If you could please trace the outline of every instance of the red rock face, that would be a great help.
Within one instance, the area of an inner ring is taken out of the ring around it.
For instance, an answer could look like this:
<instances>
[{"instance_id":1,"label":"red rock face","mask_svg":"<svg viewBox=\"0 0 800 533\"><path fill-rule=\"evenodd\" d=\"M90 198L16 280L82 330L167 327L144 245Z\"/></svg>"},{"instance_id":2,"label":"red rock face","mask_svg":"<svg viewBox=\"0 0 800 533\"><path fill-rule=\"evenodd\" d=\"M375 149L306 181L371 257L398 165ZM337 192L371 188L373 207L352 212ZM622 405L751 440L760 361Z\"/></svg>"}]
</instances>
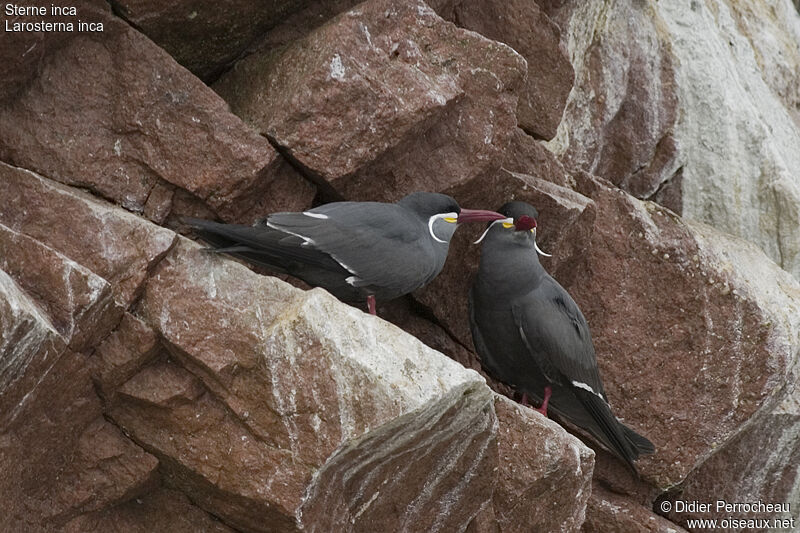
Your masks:
<instances>
[{"instance_id":1,"label":"red rock face","mask_svg":"<svg viewBox=\"0 0 800 533\"><path fill-rule=\"evenodd\" d=\"M196 2L173 2L167 5L147 0L123 0L115 4L116 12L131 23L198 77L205 80L212 79L233 62L260 34L303 6L303 2L292 0L276 0L266 3L255 3L244 1L226 5L224 10L216 3L203 4Z\"/></svg>"},{"instance_id":2,"label":"red rock face","mask_svg":"<svg viewBox=\"0 0 800 533\"><path fill-rule=\"evenodd\" d=\"M527 77L521 90L517 111L519 125L532 136L548 140L554 137L573 83L574 72L567 53L560 43L561 33L557 25L534 3L521 0L502 2L469 1L456 2L438 0L429 4L444 18L462 27L476 32L486 37L509 45L526 59L528 68Z\"/></svg>"},{"instance_id":3,"label":"red rock face","mask_svg":"<svg viewBox=\"0 0 800 533\"><path fill-rule=\"evenodd\" d=\"M172 211L176 194L190 195L190 207L179 201L176 215L197 213L202 208L226 219L251 221L268 210L303 209L313 197L313 187L287 167L266 140L242 125L239 119L230 113L221 99L146 38L98 8L82 7L82 15L105 22L105 31L90 38L84 33L76 33L39 62L39 75L7 102L0 118L0 158L9 163L36 171L61 182L86 188L129 209L162 223Z\"/></svg>"},{"instance_id":4,"label":"red rock face","mask_svg":"<svg viewBox=\"0 0 800 533\"><path fill-rule=\"evenodd\" d=\"M673 511L668 514L670 519L685 526L688 519L712 519L717 512L704 512L698 509L688 512L675 512L677 500L688 501L705 501L707 494L716 494L714 502L718 499L733 503L750 501L756 493L762 501L779 503L792 502L790 507L794 508L794 487L800 462L800 441L797 437L800 426L800 414L796 397L789 396L771 412L743 431L699 468L681 488L664 500L671 502ZM772 514L762 512L738 513L737 519L790 519L794 517L791 510L787 513ZM753 456L752 450L764 450L765 453Z\"/></svg>"},{"instance_id":5,"label":"red rock face","mask_svg":"<svg viewBox=\"0 0 800 533\"><path fill-rule=\"evenodd\" d=\"M112 293L116 303L124 308L134 301L148 273L148 269L160 259L172 245L175 237L170 231L148 224L144 220L120 211L110 205L74 188L64 187L33 173L0 163L0 173L6 194L0 221L14 232L38 241L45 247L86 268L113 285ZM72 224L86 229L88 233L76 232ZM9 253L28 253L9 246ZM28 275L21 265L19 272L23 275ZM92 231L99 237L93 238Z\"/></svg>"},{"instance_id":6,"label":"red rock face","mask_svg":"<svg viewBox=\"0 0 800 533\"><path fill-rule=\"evenodd\" d=\"M177 491L166 489L158 489L141 497L128 500L110 508L77 517L66 524L63 530L71 533L98 532L118 530L123 531L147 533L155 531L166 531L184 533L193 533L199 531L215 533L233 533L234 530L226 526L217 519L192 504L185 495Z\"/></svg>"},{"instance_id":7,"label":"red rock face","mask_svg":"<svg viewBox=\"0 0 800 533\"><path fill-rule=\"evenodd\" d=\"M310 491L302 510L303 516L312 531L332 531L349 529L367 532L377 529L442 530L463 530L491 497L493 487L503 481L495 479L494 472L498 465L496 419L492 414L492 396L485 387L457 389L432 405L411 416L401 417L372 432L368 438L345 448L329 459ZM384 481L390 476L398 481L389 486ZM458 497L461 506L452 505L452 496ZM441 437L432 441L429 436L431 431ZM409 450L421 450L412 455Z\"/></svg>"},{"instance_id":8,"label":"red rock face","mask_svg":"<svg viewBox=\"0 0 800 533\"><path fill-rule=\"evenodd\" d=\"M686 531L674 523L659 516L637 502L615 493L611 492L595 483L592 488L592 495L588 502L587 513L587 519L581 530L587 533L634 533L682 533Z\"/></svg>"},{"instance_id":9,"label":"red rock face","mask_svg":"<svg viewBox=\"0 0 800 533\"><path fill-rule=\"evenodd\" d=\"M352 199L395 200L416 189L441 189L501 166L503 151L516 125L517 92L525 74L525 60L508 47L442 21L426 4L373 1L340 15L280 52L255 54L239 64L214 87L227 100L234 112L269 138L303 167L307 174L323 180L340 195Z\"/></svg>"},{"instance_id":10,"label":"red rock face","mask_svg":"<svg viewBox=\"0 0 800 533\"><path fill-rule=\"evenodd\" d=\"M84 194L23 170L0 164L0 176L7 199L0 214L3 293L0 410L3 414L0 441L4 479L0 490L5 496L4 530L58 529L75 516L94 511L149 491L157 479L157 460L103 419L101 403L92 384L86 356L77 351L90 349L116 327L125 307L133 301L150 267L168 251L175 235Z\"/></svg>"},{"instance_id":11,"label":"red rock face","mask_svg":"<svg viewBox=\"0 0 800 533\"><path fill-rule=\"evenodd\" d=\"M758 295L754 276L732 270L731 264L752 262L753 248L745 243L729 240L705 227L684 226L672 213L653 204L641 204L610 189L600 188L590 195L603 215L595 225L589 262L579 285L568 286L590 322L600 364L609 398L619 397L617 413L627 421L636 422L646 435L651 435L660 453L640 462L644 475L652 475L658 487L669 487L690 474L691 469L739 431L745 422L758 419L757 410L773 408L794 365L793 329L771 328L772 317L783 313L782 305L793 306L791 293L778 288L766 299ZM776 268L769 276L791 283L790 278ZM677 389L686 401L675 401ZM653 339L652 328L659 330L658 338Z\"/></svg>"},{"instance_id":12,"label":"red rock face","mask_svg":"<svg viewBox=\"0 0 800 533\"><path fill-rule=\"evenodd\" d=\"M510 198L527 200L540 208L540 245L555 256L541 261L573 295L589 321L606 390L616 414L655 443L657 453L638 462L645 484L632 483L623 466L600 450L595 475L616 490L631 495L630 507L651 501L654 494L682 482L687 483L684 495L707 499L722 487L711 479L725 479L732 498L746 494L772 494L775 489L771 483L733 481L740 475L723 474L734 461L753 461L742 443L721 451L748 423L778 424L768 432L784 442L796 431L791 407L792 395L784 386L793 375L797 339L792 316L797 305L795 282L786 274L768 265L752 246L717 233L704 226L683 224L674 214L654 204L640 202L603 181L580 175L575 186L587 196L526 176L506 173L476 189L473 184L451 190L465 205L481 199L493 208ZM477 267L477 257L470 244L478 230L457 235L444 273L414 296L429 307L456 340L470 347L466 295L471 275ZM747 472L771 470L783 480L794 479L787 461L795 448L782 446L779 463L768 454ZM758 265L756 272L736 271L732 265ZM788 497L789 480L777 497ZM790 402L770 415L780 402ZM599 504L588 511L604 512ZM765 290L761 282L766 281L773 288Z\"/></svg>"},{"instance_id":13,"label":"red rock face","mask_svg":"<svg viewBox=\"0 0 800 533\"><path fill-rule=\"evenodd\" d=\"M678 92L681 42L667 40L663 10L644 3L506 2L392 1L277 2L235 8L133 1L77 3L81 19L104 22L104 32L6 33L0 51L0 472L0 531L469 531L680 531L703 513L663 512L660 501L791 501L798 493L800 285L749 243L676 215L686 199L675 141L675 129L694 120L679 114ZM513 390L480 374L467 323L467 293L479 259L481 226L459 228L442 275L413 295L380 305L377 319L337 301L321 289L298 288L196 245L163 226L179 227L182 214L247 223L276 210L302 210L325 199L394 200L418 189L449 193L466 207L494 209L513 199L531 202L539 211L537 242L554 256L541 262L576 299L589 321L605 386L616 415L656 444L656 454L638 461L640 480L588 438L508 399ZM746 26L749 10L735 6L735 23ZM636 198L654 198L673 211ZM784 88L779 74L767 83Z\"/></svg>"},{"instance_id":14,"label":"red rock face","mask_svg":"<svg viewBox=\"0 0 800 533\"><path fill-rule=\"evenodd\" d=\"M497 398L495 405L501 425L505 420L517 420L505 431L500 433L498 444L500 460L498 475L502 482L496 487L493 498L493 509L500 531L518 532L531 531L577 531L585 519L585 507L591 493L591 474L594 464L594 457L590 450L575 443L574 439L562 429L542 416L505 398ZM530 438L534 434L547 434L544 446L534 446Z\"/></svg>"},{"instance_id":15,"label":"red rock face","mask_svg":"<svg viewBox=\"0 0 800 533\"><path fill-rule=\"evenodd\" d=\"M114 304L109 284L103 279L77 264L40 242L23 234L15 232L6 226L0 226L0 252L8 265L6 272L15 279L21 289L36 294L43 286L52 289L46 294L39 294L34 301L51 319L52 326L64 338L70 339L70 347L78 350L94 344L98 339L91 337L98 332L109 330L120 317L121 309Z\"/></svg>"},{"instance_id":16,"label":"red rock face","mask_svg":"<svg viewBox=\"0 0 800 533\"><path fill-rule=\"evenodd\" d=\"M60 34L58 38L46 38L41 34L35 37L29 33L18 32L4 35L4 39L0 64L0 77L3 81L0 85L0 102L14 97L18 92L23 90L26 84L36 77L36 65L49 54L49 49L56 48L63 42L69 39L69 33ZM26 53L34 43L36 44L30 52Z\"/></svg>"},{"instance_id":17,"label":"red rock face","mask_svg":"<svg viewBox=\"0 0 800 533\"><path fill-rule=\"evenodd\" d=\"M4 413L12 417L4 416L2 440L0 446L0 465L6 475L0 483L0 490L4 495L2 525L5 530L25 530L59 529L72 518L137 496L152 487L156 478L157 461L102 418L101 406L93 390L83 355L68 351L61 354L35 387L24 380L16 383L27 390L26 397L11 408L5 403L9 396L3 395Z\"/></svg>"}]
</instances>

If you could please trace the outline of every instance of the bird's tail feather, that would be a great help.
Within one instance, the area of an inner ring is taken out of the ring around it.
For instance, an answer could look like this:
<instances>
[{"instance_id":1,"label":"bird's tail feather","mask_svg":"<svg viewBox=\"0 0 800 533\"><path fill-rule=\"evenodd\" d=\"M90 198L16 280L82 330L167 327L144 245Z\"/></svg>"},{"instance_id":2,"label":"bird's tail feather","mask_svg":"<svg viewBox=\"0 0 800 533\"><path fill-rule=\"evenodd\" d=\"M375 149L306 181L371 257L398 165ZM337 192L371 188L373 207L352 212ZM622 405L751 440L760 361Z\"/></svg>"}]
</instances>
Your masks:
<instances>
[{"instance_id":1,"label":"bird's tail feather","mask_svg":"<svg viewBox=\"0 0 800 533\"><path fill-rule=\"evenodd\" d=\"M246 246L234 245L234 246L219 248L214 247L204 248L203 250L216 253L224 253L233 254L241 252L252 252L252 248Z\"/></svg>"},{"instance_id":2,"label":"bird's tail feather","mask_svg":"<svg viewBox=\"0 0 800 533\"><path fill-rule=\"evenodd\" d=\"M183 217L181 221L194 229L196 233L208 242L216 247L227 244L232 245L243 242L242 238L251 227L237 224L225 224L197 218Z\"/></svg>"},{"instance_id":3,"label":"bird's tail feather","mask_svg":"<svg viewBox=\"0 0 800 533\"><path fill-rule=\"evenodd\" d=\"M654 447L651 442L623 424L615 417L607 403L592 392L577 389L575 392L580 401L589 413L596 424L595 428L589 427L590 432L611 451L625 461L634 474L638 475L634 462L641 454L654 453Z\"/></svg>"},{"instance_id":4,"label":"bird's tail feather","mask_svg":"<svg viewBox=\"0 0 800 533\"><path fill-rule=\"evenodd\" d=\"M262 228L256 230L250 226L231 224L224 224L206 220L184 217L181 221L192 227L200 238L211 245L213 251L217 253L226 253L253 263L283 272L287 267L285 258L287 254L284 250L282 255L276 252L279 239L284 236L276 232L272 236L269 231Z\"/></svg>"},{"instance_id":5,"label":"bird's tail feather","mask_svg":"<svg viewBox=\"0 0 800 533\"><path fill-rule=\"evenodd\" d=\"M627 439L640 455L655 454L655 447L653 443L645 437L637 433L630 428L620 423Z\"/></svg>"},{"instance_id":6,"label":"bird's tail feather","mask_svg":"<svg viewBox=\"0 0 800 533\"><path fill-rule=\"evenodd\" d=\"M264 224L256 226L249 226L234 224L225 224L199 219L184 217L182 221L195 229L198 236L210 244L219 252L224 252L252 263L267 267L273 270L286 273L295 273L304 266L311 266L330 272L342 273L349 275L342 266L325 253L318 250L313 246L304 246L304 238L268 227Z\"/></svg>"}]
</instances>

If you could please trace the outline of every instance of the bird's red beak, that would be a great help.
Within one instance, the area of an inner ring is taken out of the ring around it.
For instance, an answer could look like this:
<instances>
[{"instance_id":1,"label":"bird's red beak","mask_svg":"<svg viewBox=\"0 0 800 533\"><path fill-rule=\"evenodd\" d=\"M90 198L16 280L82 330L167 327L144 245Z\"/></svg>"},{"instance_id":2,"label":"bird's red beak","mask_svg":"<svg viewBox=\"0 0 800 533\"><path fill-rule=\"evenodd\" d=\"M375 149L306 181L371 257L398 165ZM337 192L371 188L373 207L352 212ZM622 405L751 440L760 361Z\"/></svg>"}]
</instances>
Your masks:
<instances>
[{"instance_id":1,"label":"bird's red beak","mask_svg":"<svg viewBox=\"0 0 800 533\"><path fill-rule=\"evenodd\" d=\"M475 210L462 208L458 216L457 221L459 224L473 222L486 222L508 218L506 216L496 212L485 210Z\"/></svg>"},{"instance_id":2,"label":"bird's red beak","mask_svg":"<svg viewBox=\"0 0 800 533\"><path fill-rule=\"evenodd\" d=\"M536 220L528 215L522 215L515 223L515 231L529 231L537 226Z\"/></svg>"}]
</instances>

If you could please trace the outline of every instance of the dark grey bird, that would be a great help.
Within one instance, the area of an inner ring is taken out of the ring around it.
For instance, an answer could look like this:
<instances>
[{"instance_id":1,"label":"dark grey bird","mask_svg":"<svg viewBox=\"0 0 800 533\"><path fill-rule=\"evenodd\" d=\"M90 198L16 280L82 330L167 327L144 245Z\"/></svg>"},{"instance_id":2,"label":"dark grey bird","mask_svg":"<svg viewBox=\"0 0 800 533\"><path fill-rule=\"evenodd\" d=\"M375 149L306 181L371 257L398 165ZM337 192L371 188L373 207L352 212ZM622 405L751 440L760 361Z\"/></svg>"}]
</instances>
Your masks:
<instances>
[{"instance_id":1,"label":"dark grey bird","mask_svg":"<svg viewBox=\"0 0 800 533\"><path fill-rule=\"evenodd\" d=\"M606 448L623 460L636 473L633 461L643 454L654 453L654 446L649 440L622 424L612 413L603 386L587 321L575 302L563 287L547 273L540 263L537 254L542 253L536 244L536 221L538 214L535 208L524 202L509 202L499 210L508 218L492 222L484 234L478 273L470 292L470 324L474 343L482 364L493 377L514 387L523 394L523 404L527 395L543 403L540 411L546 415L548 407L561 419L589 433Z\"/></svg>"},{"instance_id":2,"label":"dark grey bird","mask_svg":"<svg viewBox=\"0 0 800 533\"><path fill-rule=\"evenodd\" d=\"M375 314L375 300L390 300L411 292L430 282L442 270L448 251L450 241L459 222L485 222L506 217L491 211L462 209L452 197L438 193L418 192L408 195L395 203L363 202L338 202L322 205L304 212L284 212L271 214L252 226L219 223L199 219L185 218L184 222L196 229L200 237L214 247L214 251L227 253L252 263L294 276L314 286L323 287L341 300L353 303L367 301L370 313Z\"/></svg>"}]
</instances>

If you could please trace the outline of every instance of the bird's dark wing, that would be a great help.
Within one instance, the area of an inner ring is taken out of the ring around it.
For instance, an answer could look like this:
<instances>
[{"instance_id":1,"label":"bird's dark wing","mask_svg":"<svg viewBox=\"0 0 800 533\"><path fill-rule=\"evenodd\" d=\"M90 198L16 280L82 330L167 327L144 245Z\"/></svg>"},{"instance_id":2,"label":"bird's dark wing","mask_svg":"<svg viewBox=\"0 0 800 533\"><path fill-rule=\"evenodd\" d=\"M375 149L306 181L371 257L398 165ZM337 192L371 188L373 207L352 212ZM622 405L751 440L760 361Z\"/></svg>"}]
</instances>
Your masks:
<instances>
[{"instance_id":1,"label":"bird's dark wing","mask_svg":"<svg viewBox=\"0 0 800 533\"><path fill-rule=\"evenodd\" d=\"M533 357L546 374L550 374L554 371L574 386L597 394L604 400L606 399L596 362L595 354L587 322L574 301L564 289L551 276L546 276L534 290L515 299L512 305L512 313L520 332ZM559 381L558 375L547 376L552 381Z\"/></svg>"},{"instance_id":2,"label":"bird's dark wing","mask_svg":"<svg viewBox=\"0 0 800 533\"><path fill-rule=\"evenodd\" d=\"M294 245L321 251L326 253L353 276L348 282L354 286L374 285L402 293L410 292L433 277L438 271L433 272L433 262L426 260L431 254L427 227L401 207L396 205L370 202L341 202L321 206L305 213L275 213L261 223L295 237Z\"/></svg>"},{"instance_id":3,"label":"bird's dark wing","mask_svg":"<svg viewBox=\"0 0 800 533\"><path fill-rule=\"evenodd\" d=\"M633 461L641 455L654 452L654 446L649 440L619 422L610 409L600 378L588 325L583 315L572 298L555 280L547 275L538 287L523 297L516 299L512 307L514 319L531 354L542 369L556 375L547 378L570 389L578 403L555 391L552 404L557 412L592 434L609 449L625 461L635 474L636 468Z\"/></svg>"}]
</instances>

